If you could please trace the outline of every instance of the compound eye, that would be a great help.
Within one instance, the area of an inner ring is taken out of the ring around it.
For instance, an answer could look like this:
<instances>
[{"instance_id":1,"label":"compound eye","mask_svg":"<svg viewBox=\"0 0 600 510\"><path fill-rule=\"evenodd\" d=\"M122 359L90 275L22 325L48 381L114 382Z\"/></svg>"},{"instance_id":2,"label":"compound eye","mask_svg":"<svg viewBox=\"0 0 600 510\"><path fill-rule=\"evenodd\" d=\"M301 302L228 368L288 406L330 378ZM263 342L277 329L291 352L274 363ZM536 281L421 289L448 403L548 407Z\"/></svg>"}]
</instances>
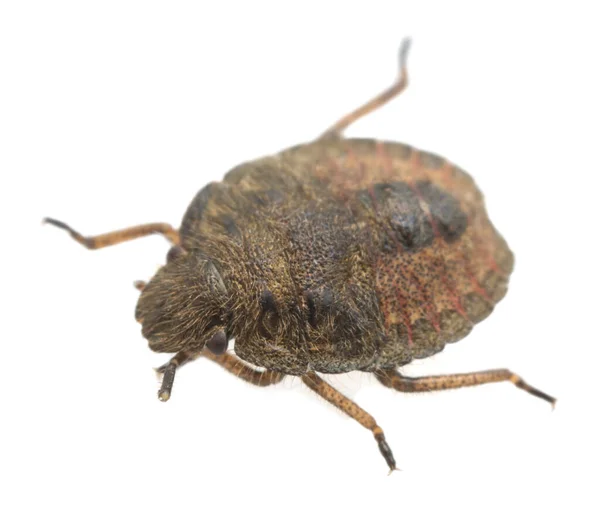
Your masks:
<instances>
[{"instance_id":1,"label":"compound eye","mask_svg":"<svg viewBox=\"0 0 600 510\"><path fill-rule=\"evenodd\" d=\"M185 252L185 251L181 246L177 245L173 245L170 249L167 254L167 263L171 262L176 259L182 256Z\"/></svg>"},{"instance_id":2,"label":"compound eye","mask_svg":"<svg viewBox=\"0 0 600 510\"><path fill-rule=\"evenodd\" d=\"M222 329L213 335L206 343L206 348L211 352L216 355L220 355L224 354L227 350L228 346L228 341L225 333Z\"/></svg>"}]
</instances>

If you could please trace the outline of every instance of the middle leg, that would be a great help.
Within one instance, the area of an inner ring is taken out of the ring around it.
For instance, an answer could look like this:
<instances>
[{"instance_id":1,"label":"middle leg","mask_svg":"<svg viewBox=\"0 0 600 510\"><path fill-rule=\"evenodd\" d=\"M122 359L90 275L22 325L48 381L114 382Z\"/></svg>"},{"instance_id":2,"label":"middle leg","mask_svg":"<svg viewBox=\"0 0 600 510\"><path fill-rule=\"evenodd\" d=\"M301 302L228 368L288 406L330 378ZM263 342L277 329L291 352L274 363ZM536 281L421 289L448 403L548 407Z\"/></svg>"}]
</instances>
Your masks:
<instances>
[{"instance_id":1,"label":"middle leg","mask_svg":"<svg viewBox=\"0 0 600 510\"><path fill-rule=\"evenodd\" d=\"M372 432L378 444L379 449L390 469L390 473L396 469L396 464L391 450L385 439L384 433L372 416L347 397L342 394L322 379L315 372L310 372L302 376L302 380L310 389L314 391L322 397Z\"/></svg>"}]
</instances>

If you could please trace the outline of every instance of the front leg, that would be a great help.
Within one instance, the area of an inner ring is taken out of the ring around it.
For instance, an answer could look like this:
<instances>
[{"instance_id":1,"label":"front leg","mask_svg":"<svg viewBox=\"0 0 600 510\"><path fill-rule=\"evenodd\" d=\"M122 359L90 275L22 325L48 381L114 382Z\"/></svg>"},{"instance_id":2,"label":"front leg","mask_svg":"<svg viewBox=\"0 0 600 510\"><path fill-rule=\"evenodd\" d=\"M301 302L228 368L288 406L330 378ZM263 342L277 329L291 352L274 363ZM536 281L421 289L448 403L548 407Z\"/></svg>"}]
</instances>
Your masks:
<instances>
[{"instance_id":1,"label":"front leg","mask_svg":"<svg viewBox=\"0 0 600 510\"><path fill-rule=\"evenodd\" d=\"M84 236L65 223L51 218L45 218L43 222L67 231L73 239L83 246L91 250L100 249L143 237L155 234L161 234L169 240L174 245L178 245L180 242L179 232L170 225L165 223L152 223L139 225L95 236Z\"/></svg>"},{"instance_id":2,"label":"front leg","mask_svg":"<svg viewBox=\"0 0 600 510\"><path fill-rule=\"evenodd\" d=\"M286 375L283 373L277 372L270 370L256 370L245 363L234 355L227 353L220 355L216 355L209 351L204 350L201 356L215 362L232 374L241 379L254 385L262 387L269 386L281 382Z\"/></svg>"},{"instance_id":3,"label":"front leg","mask_svg":"<svg viewBox=\"0 0 600 510\"><path fill-rule=\"evenodd\" d=\"M206 358L218 364L237 377L257 386L263 387L279 383L285 376L285 374L269 370L260 371L249 366L234 355L226 352L218 355L206 349L200 352L186 351L182 351L178 353L167 363L156 369L158 373L164 374L161 386L158 392L158 397L162 402L167 401L170 397L174 381L175 374L178 368L200 357Z\"/></svg>"}]
</instances>

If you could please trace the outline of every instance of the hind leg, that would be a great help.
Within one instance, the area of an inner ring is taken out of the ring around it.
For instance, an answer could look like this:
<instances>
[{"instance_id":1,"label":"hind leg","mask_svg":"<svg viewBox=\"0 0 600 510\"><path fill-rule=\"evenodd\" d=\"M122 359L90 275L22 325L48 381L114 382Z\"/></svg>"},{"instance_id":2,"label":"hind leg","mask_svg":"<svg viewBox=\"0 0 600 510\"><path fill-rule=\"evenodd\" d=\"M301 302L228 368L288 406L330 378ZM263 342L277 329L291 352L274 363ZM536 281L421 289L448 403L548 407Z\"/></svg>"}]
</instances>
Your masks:
<instances>
[{"instance_id":1,"label":"hind leg","mask_svg":"<svg viewBox=\"0 0 600 510\"><path fill-rule=\"evenodd\" d=\"M477 372L413 378L402 376L397 370L391 369L374 372L378 380L386 386L401 392L424 392L465 387L505 381L509 381L519 388L531 394L548 402L554 407L556 399L526 383L521 377L506 369L500 369Z\"/></svg>"},{"instance_id":2,"label":"hind leg","mask_svg":"<svg viewBox=\"0 0 600 510\"><path fill-rule=\"evenodd\" d=\"M355 110L340 119L322 134L320 138L332 137L340 137L345 129L357 120L367 115L382 106L401 93L406 87L408 83L408 76L406 62L408 53L410 46L410 39L404 39L401 44L399 55L399 75L393 85L379 94L375 97Z\"/></svg>"}]
</instances>

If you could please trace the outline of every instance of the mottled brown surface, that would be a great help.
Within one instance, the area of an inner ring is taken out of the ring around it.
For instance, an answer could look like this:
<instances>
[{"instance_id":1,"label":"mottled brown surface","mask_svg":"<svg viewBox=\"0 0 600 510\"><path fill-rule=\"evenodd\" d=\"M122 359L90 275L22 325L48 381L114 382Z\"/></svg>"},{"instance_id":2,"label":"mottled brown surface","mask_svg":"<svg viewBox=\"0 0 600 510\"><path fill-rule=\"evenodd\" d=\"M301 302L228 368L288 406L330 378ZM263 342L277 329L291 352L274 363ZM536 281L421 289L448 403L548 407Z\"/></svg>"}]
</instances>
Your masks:
<instances>
[{"instance_id":1,"label":"mottled brown surface","mask_svg":"<svg viewBox=\"0 0 600 510\"><path fill-rule=\"evenodd\" d=\"M135 282L141 293L135 314L152 351L177 353L157 371L164 376L157 396L163 401L169 400L178 368L202 356L252 384L263 386L279 383L287 374L300 375L307 386L371 431L391 471L397 466L382 429L372 416L315 374L360 370L373 372L383 384L399 391L422 392L506 381L554 405L555 399L506 369L415 378L402 376L396 369L416 358L427 357L469 334L474 324L486 318L505 294L513 263L512 253L487 218L482 196L468 175L439 156L416 150L404 144L343 138L344 129L398 95L408 84L406 61L410 40L404 40L399 51L399 75L393 85L334 123L317 141L285 150L279 154L243 164L231 170L220 183L210 183L198 193L189 206L178 232L166 224L147 224L86 238L61 221L49 219L45 221L69 232L74 239L91 250L160 232L173 242L165 263L148 283ZM235 338L235 355L225 351Z\"/></svg>"},{"instance_id":2,"label":"mottled brown surface","mask_svg":"<svg viewBox=\"0 0 600 510\"><path fill-rule=\"evenodd\" d=\"M182 245L188 254L212 260L223 281L227 295L227 311L221 314L229 335L236 338L235 351L243 360L268 368L298 375L310 370L330 373L398 366L432 354L469 333L473 324L485 319L504 294L514 259L503 238L495 231L486 214L482 196L469 175L443 159L402 144L330 137L238 166L229 172L222 183L212 183L201 191L189 207L180 230Z\"/></svg>"}]
</instances>

